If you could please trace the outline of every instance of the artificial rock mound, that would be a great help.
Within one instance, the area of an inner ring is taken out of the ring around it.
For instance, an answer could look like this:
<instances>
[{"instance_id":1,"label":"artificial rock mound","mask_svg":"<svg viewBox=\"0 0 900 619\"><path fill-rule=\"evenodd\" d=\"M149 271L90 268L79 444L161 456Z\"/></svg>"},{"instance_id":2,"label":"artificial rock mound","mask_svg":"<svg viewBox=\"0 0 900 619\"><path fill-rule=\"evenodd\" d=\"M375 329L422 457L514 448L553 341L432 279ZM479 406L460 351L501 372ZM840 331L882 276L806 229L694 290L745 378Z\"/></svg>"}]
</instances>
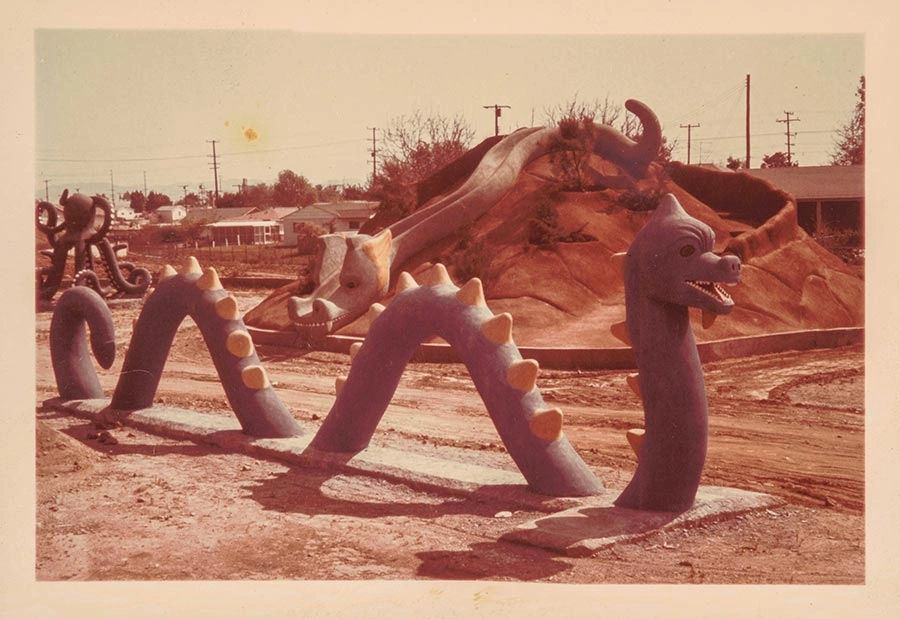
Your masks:
<instances>
[{"instance_id":1,"label":"artificial rock mound","mask_svg":"<svg viewBox=\"0 0 900 619\"><path fill-rule=\"evenodd\" d=\"M732 314L703 330L698 312L693 318L698 341L796 330L863 326L863 277L798 228L794 199L761 180L739 173L674 164L665 168L654 163L640 181L603 158L592 154L585 170L590 191L564 191L552 155L539 158L524 169L511 189L477 221L406 260L402 268L415 276L435 262L444 263L455 280L461 283L474 275L483 281L486 300L494 313L509 312L515 317L515 341L521 345L557 347L616 347L624 345L610 333L609 326L625 319L623 274L611 256L625 250L646 221L655 196L672 192L690 215L710 225L716 233L716 251L737 253L744 265L740 284L729 291L737 304ZM295 329L286 312L286 301L307 283L301 279L276 291L244 317L249 327L289 332ZM365 335L369 322L364 317L338 330L339 335ZM444 192L423 205L441 199Z\"/></svg>"}]
</instances>

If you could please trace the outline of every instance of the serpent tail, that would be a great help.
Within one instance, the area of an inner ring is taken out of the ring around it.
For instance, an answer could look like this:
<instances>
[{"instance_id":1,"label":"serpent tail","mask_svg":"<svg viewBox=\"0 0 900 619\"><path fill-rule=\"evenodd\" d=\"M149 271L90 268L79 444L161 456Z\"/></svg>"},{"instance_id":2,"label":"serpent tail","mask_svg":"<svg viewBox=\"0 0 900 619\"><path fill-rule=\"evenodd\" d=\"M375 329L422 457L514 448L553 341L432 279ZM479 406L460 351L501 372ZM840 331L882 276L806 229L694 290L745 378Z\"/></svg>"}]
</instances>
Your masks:
<instances>
[{"instance_id":1,"label":"serpent tail","mask_svg":"<svg viewBox=\"0 0 900 619\"><path fill-rule=\"evenodd\" d=\"M86 326L90 326L90 347L99 364L105 369L111 367L115 357L115 338L112 316L105 302L93 291L84 287L75 287L67 290L60 296L51 320L50 331L50 341L51 359L60 396L65 399L103 398L103 391L89 355Z\"/></svg>"}]
</instances>

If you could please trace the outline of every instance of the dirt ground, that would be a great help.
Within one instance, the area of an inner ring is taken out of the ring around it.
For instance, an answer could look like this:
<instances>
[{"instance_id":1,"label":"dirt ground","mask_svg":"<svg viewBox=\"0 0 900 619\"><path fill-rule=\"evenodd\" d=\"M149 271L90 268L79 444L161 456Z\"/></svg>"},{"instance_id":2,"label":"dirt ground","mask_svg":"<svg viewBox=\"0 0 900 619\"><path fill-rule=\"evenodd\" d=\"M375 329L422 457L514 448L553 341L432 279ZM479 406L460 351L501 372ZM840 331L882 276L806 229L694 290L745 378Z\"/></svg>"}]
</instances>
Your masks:
<instances>
[{"instance_id":1,"label":"dirt ground","mask_svg":"<svg viewBox=\"0 0 900 619\"><path fill-rule=\"evenodd\" d=\"M223 579L384 580L434 579L571 583L782 583L861 584L865 582L863 351L861 347L776 354L707 364L705 368L710 405L710 445L703 483L768 493L785 499L786 505L688 529L658 533L640 541L608 548L591 557L573 558L499 539L505 532L542 514L510 508L502 503L420 489L388 480L298 467L121 427L104 436L86 420L42 409L41 402L56 395L48 348L49 311L37 313L37 481L36 580L219 580ZM463 367L450 365L411 364L372 442L376 445L515 470ZM626 429L641 426L642 410L620 371L542 371L538 382L545 400L564 411L566 435L608 488L623 488L636 463L624 437ZM348 371L347 357L320 353L293 356L280 349L260 349L260 356L282 399L312 434L333 402L334 378ZM196 326L186 320L174 344L156 401L215 415L231 415ZM112 393L139 303L123 302L113 307L119 340L116 365L99 373L107 394ZM258 303L265 291L234 291L244 311Z\"/></svg>"}]
</instances>

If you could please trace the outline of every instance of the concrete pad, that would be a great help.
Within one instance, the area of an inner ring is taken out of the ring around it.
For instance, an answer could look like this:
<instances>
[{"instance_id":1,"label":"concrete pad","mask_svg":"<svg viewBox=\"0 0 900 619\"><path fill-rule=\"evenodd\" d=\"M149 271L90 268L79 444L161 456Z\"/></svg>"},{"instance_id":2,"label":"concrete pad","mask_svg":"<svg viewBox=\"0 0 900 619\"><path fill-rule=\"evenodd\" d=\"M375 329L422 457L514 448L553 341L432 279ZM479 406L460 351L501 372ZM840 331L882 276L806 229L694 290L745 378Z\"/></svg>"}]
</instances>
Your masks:
<instances>
[{"instance_id":1,"label":"concrete pad","mask_svg":"<svg viewBox=\"0 0 900 619\"><path fill-rule=\"evenodd\" d=\"M520 508L550 512L580 504L576 499L544 496L530 491L522 474L517 470L505 470L377 446L372 446L355 453L322 452L308 447L318 427L307 424L308 434L287 438L254 438L243 433L237 419L165 406L155 406L116 415L123 424L149 433L206 444L256 457L274 459L293 464L377 477L406 484L411 487L498 502L511 509ZM44 402L44 407L65 412L93 421L108 411L109 399L64 400L56 398Z\"/></svg>"},{"instance_id":2,"label":"concrete pad","mask_svg":"<svg viewBox=\"0 0 900 619\"><path fill-rule=\"evenodd\" d=\"M522 524L500 539L543 548L573 557L589 556L605 548L619 543L637 541L661 530L692 527L704 523L719 521L749 512L782 505L785 501L769 495L725 487L700 486L694 506L685 512L655 512L622 508L612 505L620 491L609 491L600 496L587 498L582 502L590 504L572 508Z\"/></svg>"},{"instance_id":3,"label":"concrete pad","mask_svg":"<svg viewBox=\"0 0 900 619\"><path fill-rule=\"evenodd\" d=\"M288 438L255 438L244 434L236 418L162 406L155 406L117 415L123 424L149 433L206 444L260 458L273 459L296 465L380 478L408 485L413 488L466 497L497 504L508 510L523 509L552 514L521 525L500 539L535 546L571 556L587 556L615 543L635 541L661 530L696 525L782 504L781 500L768 495L721 487L701 487L693 508L683 513L652 512L619 508L612 505L621 490L607 489L603 494L591 497L552 497L531 492L519 470L505 470L383 447L372 446L355 453L322 452L308 447L318 427L303 423L305 435ZM44 402L44 407L92 420L109 413L109 399L64 400L57 398Z\"/></svg>"}]
</instances>

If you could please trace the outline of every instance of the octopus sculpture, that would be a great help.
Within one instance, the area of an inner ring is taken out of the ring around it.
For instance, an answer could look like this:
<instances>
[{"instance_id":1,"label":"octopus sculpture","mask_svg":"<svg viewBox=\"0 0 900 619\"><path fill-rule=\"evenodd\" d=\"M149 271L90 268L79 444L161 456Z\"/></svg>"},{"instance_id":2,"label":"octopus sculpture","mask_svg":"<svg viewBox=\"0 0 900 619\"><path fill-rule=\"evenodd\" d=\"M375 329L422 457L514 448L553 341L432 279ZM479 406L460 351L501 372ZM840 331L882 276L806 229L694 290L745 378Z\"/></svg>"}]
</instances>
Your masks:
<instances>
[{"instance_id":1,"label":"octopus sculpture","mask_svg":"<svg viewBox=\"0 0 900 619\"><path fill-rule=\"evenodd\" d=\"M112 210L108 201L100 196L89 197L80 193L69 194L66 188L60 198L60 204L63 208L63 221L59 224L56 206L43 200L36 206L36 227L45 235L53 249L42 252L50 257L51 266L38 268L36 274L38 299L50 301L61 286L65 272L68 253L74 249L74 268L73 285L85 285L95 290L105 298L126 295L142 295L149 288L152 278L149 271L127 262L119 262L115 254L121 247L113 244L106 238L112 219ZM95 269L94 247L105 267L111 285L103 286ZM97 227L96 221L98 209L103 215L102 223Z\"/></svg>"}]
</instances>

